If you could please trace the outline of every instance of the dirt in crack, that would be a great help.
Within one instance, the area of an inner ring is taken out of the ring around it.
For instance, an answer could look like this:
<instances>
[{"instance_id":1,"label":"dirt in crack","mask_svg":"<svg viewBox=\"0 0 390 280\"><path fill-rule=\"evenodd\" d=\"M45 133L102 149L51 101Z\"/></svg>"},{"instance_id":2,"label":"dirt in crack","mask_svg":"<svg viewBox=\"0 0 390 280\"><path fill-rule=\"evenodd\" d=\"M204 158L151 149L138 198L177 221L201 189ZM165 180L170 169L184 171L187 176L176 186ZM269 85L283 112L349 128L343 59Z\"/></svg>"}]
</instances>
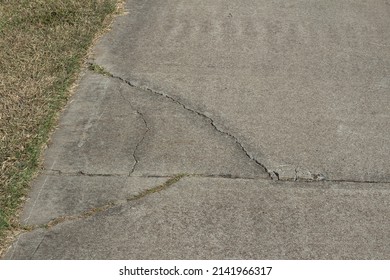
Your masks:
<instances>
[{"instance_id":1,"label":"dirt in crack","mask_svg":"<svg viewBox=\"0 0 390 280\"><path fill-rule=\"evenodd\" d=\"M160 192L168 188L173 185L179 181L184 177L189 176L185 174L179 174L170 178L162 184L149 189L143 191L135 195L125 198L124 200L109 202L104 205L92 208L85 211L77 215L61 216L54 219L45 224L39 225L35 225L24 227L24 232L28 232L40 228L44 228L49 229L62 223L68 221L78 220L87 218L108 210L114 207L122 205L125 203L133 201L138 200L154 193Z\"/></svg>"}]
</instances>

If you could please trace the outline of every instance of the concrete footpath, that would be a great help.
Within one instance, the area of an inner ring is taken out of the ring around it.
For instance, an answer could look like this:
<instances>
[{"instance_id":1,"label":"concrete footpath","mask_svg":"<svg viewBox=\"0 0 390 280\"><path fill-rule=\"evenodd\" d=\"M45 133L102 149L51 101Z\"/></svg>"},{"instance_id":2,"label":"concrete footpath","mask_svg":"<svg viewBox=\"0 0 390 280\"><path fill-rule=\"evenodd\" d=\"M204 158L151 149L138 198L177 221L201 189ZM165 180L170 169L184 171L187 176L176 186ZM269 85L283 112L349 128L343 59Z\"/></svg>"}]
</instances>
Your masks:
<instances>
[{"instance_id":1,"label":"concrete footpath","mask_svg":"<svg viewBox=\"0 0 390 280\"><path fill-rule=\"evenodd\" d=\"M289 1L269 0L211 1L141 1L129 0L126 4L126 13L116 18L111 30L96 44L74 96L67 107L45 155L44 169L34 182L20 222L29 229L19 236L6 255L5 259L390 259L390 3L381 0Z\"/></svg>"}]
</instances>

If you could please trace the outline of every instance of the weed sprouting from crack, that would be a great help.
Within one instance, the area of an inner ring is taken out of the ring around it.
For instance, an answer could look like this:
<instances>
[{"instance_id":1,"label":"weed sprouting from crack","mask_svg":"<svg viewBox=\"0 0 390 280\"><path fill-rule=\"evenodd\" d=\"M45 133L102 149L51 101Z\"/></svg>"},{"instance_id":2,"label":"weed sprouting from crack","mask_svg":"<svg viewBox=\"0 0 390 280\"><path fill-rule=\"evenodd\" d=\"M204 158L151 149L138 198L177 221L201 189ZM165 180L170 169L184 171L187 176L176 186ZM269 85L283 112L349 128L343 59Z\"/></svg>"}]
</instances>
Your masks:
<instances>
[{"instance_id":1,"label":"weed sprouting from crack","mask_svg":"<svg viewBox=\"0 0 390 280\"><path fill-rule=\"evenodd\" d=\"M89 63L88 68L89 70L98 74L99 74L110 77L114 77L111 73L106 70L101 66L93 63Z\"/></svg>"}]
</instances>

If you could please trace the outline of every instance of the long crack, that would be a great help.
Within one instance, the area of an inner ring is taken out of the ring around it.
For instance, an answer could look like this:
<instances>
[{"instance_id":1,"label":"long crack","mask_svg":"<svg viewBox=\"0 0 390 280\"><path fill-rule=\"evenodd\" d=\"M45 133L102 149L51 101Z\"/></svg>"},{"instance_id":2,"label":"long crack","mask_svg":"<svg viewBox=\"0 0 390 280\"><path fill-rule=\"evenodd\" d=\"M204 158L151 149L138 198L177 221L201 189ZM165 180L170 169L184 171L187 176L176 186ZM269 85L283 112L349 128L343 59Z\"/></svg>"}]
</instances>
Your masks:
<instances>
[{"instance_id":1,"label":"long crack","mask_svg":"<svg viewBox=\"0 0 390 280\"><path fill-rule=\"evenodd\" d=\"M135 161L135 162L129 174L130 177L134 172L139 162L139 160L136 154L139 147L142 143L146 137L147 133L151 130L150 129L144 116L141 112L137 110L138 115L141 116L142 119L145 125L146 129L142 137L138 143L137 144L133 152L133 157Z\"/></svg>"},{"instance_id":2,"label":"long crack","mask_svg":"<svg viewBox=\"0 0 390 280\"><path fill-rule=\"evenodd\" d=\"M44 169L43 172L43 174L47 175L66 176L76 176L95 177L128 177L128 175L127 174L111 173L87 173L83 171L71 172L67 172L59 170L53 169Z\"/></svg>"},{"instance_id":3,"label":"long crack","mask_svg":"<svg viewBox=\"0 0 390 280\"><path fill-rule=\"evenodd\" d=\"M64 172L60 170L49 169L45 169L42 174L49 176L58 176L81 177L116 177L121 178L119 177L143 178L170 178L175 176L175 174L155 174L133 175L129 176L126 174L122 174L90 173L86 173L81 171L73 172ZM247 176L238 176L234 174L225 173L221 174L222 173L214 174L210 173L206 174L200 173L191 173L186 175L189 177L212 178L234 179L251 180L267 180L261 177Z\"/></svg>"},{"instance_id":4,"label":"long crack","mask_svg":"<svg viewBox=\"0 0 390 280\"><path fill-rule=\"evenodd\" d=\"M131 171L129 172L128 176L131 176L134 172L139 162L139 160L136 154L138 150L138 149L143 142L146 137L147 133L151 130L150 129L143 113L138 110L135 110L137 113L141 118L144 124L146 129L141 138L136 145L136 146L133 152L134 164L132 167ZM122 93L121 94L122 98L130 103L130 106L132 106L129 100L128 100L124 97Z\"/></svg>"},{"instance_id":5,"label":"long crack","mask_svg":"<svg viewBox=\"0 0 390 280\"><path fill-rule=\"evenodd\" d=\"M46 175L52 176L87 177L130 177L126 174L112 174L86 173L81 171L77 172L65 172L58 170L53 170L47 169L42 172ZM287 182L290 181L306 183L316 183L320 182L339 183L350 183L373 184L390 184L390 181L384 181L362 180L340 179L327 179L319 181L312 180L308 180L300 179L296 174L293 180L278 180L282 182L285 181ZM239 176L231 174L209 174L195 173L186 174L187 177L208 178L224 179L239 180L243 180L268 181L268 179L261 178L257 177L251 177ZM164 174L166 175L158 174L148 174L146 175L131 175L130 178L171 178L175 176L174 174ZM276 177L280 175L276 173Z\"/></svg>"},{"instance_id":6,"label":"long crack","mask_svg":"<svg viewBox=\"0 0 390 280\"><path fill-rule=\"evenodd\" d=\"M121 97L126 101L127 101L132 108L141 118L144 124L146 129L139 142L137 143L135 148L133 152L134 164L128 176L131 176L134 172L139 162L139 160L136 154L138 149L143 142L146 137L147 134L150 130L149 126L143 113L139 110L135 108L134 107L131 102L131 101L126 98L123 94L124 93L120 92ZM104 72L103 71L104 75L108 75ZM111 77L113 77L112 74Z\"/></svg>"},{"instance_id":7,"label":"long crack","mask_svg":"<svg viewBox=\"0 0 390 280\"><path fill-rule=\"evenodd\" d=\"M220 133L224 134L231 138L240 148L249 159L253 161L264 170L268 173L269 178L275 179L274 172L267 169L267 167L251 155L240 142L235 136L219 128L216 124L214 120L205 114L197 111L189 107L172 97L163 92L157 91L145 86L142 87L138 86L132 82L123 78L119 76L116 76L111 73L107 71L102 67L98 65L93 63L89 63L89 68L90 70L102 75L108 76L115 79L119 80L124 83L134 88L139 89L150 92L164 97L179 105L184 108L184 109L200 116L203 118L207 119L214 129ZM144 138L141 140L141 143ZM144 119L146 125L145 119Z\"/></svg>"},{"instance_id":8,"label":"long crack","mask_svg":"<svg viewBox=\"0 0 390 280\"><path fill-rule=\"evenodd\" d=\"M131 176L134 172L139 162L139 160L136 154L139 147L145 139L146 135L150 130L149 126L143 113L134 107L130 100L128 100L120 91L120 95L123 99L124 100L128 102L130 106L141 118L145 126L145 131L140 140L136 145L132 155L134 159L134 164L131 169L128 175L129 176ZM100 66L95 64L89 63L88 69L96 73L113 78L115 78L113 75Z\"/></svg>"},{"instance_id":9,"label":"long crack","mask_svg":"<svg viewBox=\"0 0 390 280\"><path fill-rule=\"evenodd\" d=\"M185 174L179 174L172 177L170 177L167 181L162 184L149 189L143 191L135 195L133 195L122 200L114 202L114 201L104 204L104 205L92 208L85 211L80 214L75 215L61 216L53 219L45 224L38 225L26 226L22 228L24 232L29 232L40 228L44 228L48 229L67 221L71 221L83 219L93 216L97 214L108 210L114 207L116 207L132 201L138 200L154 193L163 191L178 182L184 177L189 176Z\"/></svg>"},{"instance_id":10,"label":"long crack","mask_svg":"<svg viewBox=\"0 0 390 280\"><path fill-rule=\"evenodd\" d=\"M198 115L208 120L214 129L220 133L224 134L231 138L240 148L249 159L268 173L268 177L273 180L288 181L313 182L323 181L328 182L336 182L371 183L390 183L386 181L363 181L353 180L333 179L329 179L324 175L320 173L317 174L309 172L303 176L299 176L298 168L294 168L294 174L292 175L281 174L282 169L278 168L271 170L249 153L249 152L238 139L238 138L230 133L219 128L214 120L210 117L203 113L199 112L194 109L190 108L173 97L161 91L158 91L146 86L138 86L133 82L119 76L114 75L106 70L101 66L93 63L89 63L88 69L96 73L116 79L134 88L150 92L154 94L162 96L181 106L186 110ZM146 132L143 137L137 145L134 154L136 162L131 173L132 174L138 162L135 156L137 149L143 141L147 132ZM138 111L138 112L147 126L147 123L143 115ZM218 176L211 175L211 177L224 177L222 176ZM244 179L252 179L250 178L241 178ZM228 175L224 178L228 178Z\"/></svg>"},{"instance_id":11,"label":"long crack","mask_svg":"<svg viewBox=\"0 0 390 280\"><path fill-rule=\"evenodd\" d=\"M126 80L121 77L117 76L111 76L123 82L124 82L130 86L139 89L145 90L150 92L154 94L157 94L169 99L173 102L180 105L182 107L186 110L198 115L208 120L214 129L220 133L224 134L233 139L234 141L240 148L249 159L253 161L267 172L270 178L272 178L271 174L272 174L264 165L252 156L249 153L244 147L238 140L236 137L228 132L222 130L218 128L213 119L208 116L193 109L189 108L184 104L170 96L162 92L157 91L150 89L152 88L145 87L145 88L137 86L130 81Z\"/></svg>"},{"instance_id":12,"label":"long crack","mask_svg":"<svg viewBox=\"0 0 390 280\"><path fill-rule=\"evenodd\" d=\"M263 179L246 178L236 177L232 177L224 175L218 175L188 174L179 174L172 177L168 177L170 178L162 184L149 189L143 191L138 194L128 197L123 200L114 202L109 202L101 206L96 207L89 209L85 211L80 214L74 215L63 216L55 218L45 224L37 225L32 225L22 226L19 228L20 234L33 231L40 228L44 228L49 229L67 221L71 221L85 219L112 208L118 206L134 201L141 199L156 192L160 192L168 188L178 182L185 177L212 178L234 179L249 180L265 180ZM336 180L326 180L326 182L341 183L362 183L373 184L377 183L386 184L390 184L390 182L361 181ZM33 255L37 252L40 246L45 238L44 236L34 251ZM139 177L143 177L150 178L150 177L167 178L164 176L152 176L136 176ZM308 181L304 183L318 183L320 182ZM279 182L282 184L284 182Z\"/></svg>"}]
</instances>

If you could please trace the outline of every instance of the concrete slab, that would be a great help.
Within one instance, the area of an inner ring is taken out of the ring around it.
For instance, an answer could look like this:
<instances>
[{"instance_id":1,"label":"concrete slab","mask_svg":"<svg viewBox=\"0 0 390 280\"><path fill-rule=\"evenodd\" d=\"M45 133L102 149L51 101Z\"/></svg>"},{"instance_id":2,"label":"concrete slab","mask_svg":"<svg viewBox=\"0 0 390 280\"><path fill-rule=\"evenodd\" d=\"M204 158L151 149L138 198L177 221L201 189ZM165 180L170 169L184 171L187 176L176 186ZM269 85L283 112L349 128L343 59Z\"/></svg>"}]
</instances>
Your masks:
<instances>
[{"instance_id":1,"label":"concrete slab","mask_svg":"<svg viewBox=\"0 0 390 280\"><path fill-rule=\"evenodd\" d=\"M52 137L52 143L46 152L45 161L45 169L59 171L63 173L79 173L97 175L169 176L181 173L185 173L209 175L222 175L232 177L260 177L265 178L269 176L264 168L248 157L234 138L215 129L207 118L184 108L179 104L163 96L132 87L117 79L93 73L88 71L81 81L80 85L74 98L70 103L60 123L59 127Z\"/></svg>"},{"instance_id":2,"label":"concrete slab","mask_svg":"<svg viewBox=\"0 0 390 280\"><path fill-rule=\"evenodd\" d=\"M138 200L123 204L85 219L65 222L45 231L40 230L21 235L18 242L9 252L7 258L20 259L215 259L388 259L390 255L390 224L387 218L390 214L390 189L388 184L376 184L279 182L263 180L219 179L190 177L183 179L171 187L160 192L151 194Z\"/></svg>"},{"instance_id":3,"label":"concrete slab","mask_svg":"<svg viewBox=\"0 0 390 280\"><path fill-rule=\"evenodd\" d=\"M116 21L111 32L95 48L94 62L103 66L112 73L136 84L166 93L187 106L212 118L218 126L236 137L251 155L266 166L269 170L278 172L282 178L292 179L298 174L303 174L303 179L316 174L334 180L379 181L390 181L390 113L390 81L390 6L384 1L345 0L319 1L306 0L292 1L269 0L213 1L180 1L172 0L163 2L143 1L127 1L127 14Z\"/></svg>"}]
</instances>

